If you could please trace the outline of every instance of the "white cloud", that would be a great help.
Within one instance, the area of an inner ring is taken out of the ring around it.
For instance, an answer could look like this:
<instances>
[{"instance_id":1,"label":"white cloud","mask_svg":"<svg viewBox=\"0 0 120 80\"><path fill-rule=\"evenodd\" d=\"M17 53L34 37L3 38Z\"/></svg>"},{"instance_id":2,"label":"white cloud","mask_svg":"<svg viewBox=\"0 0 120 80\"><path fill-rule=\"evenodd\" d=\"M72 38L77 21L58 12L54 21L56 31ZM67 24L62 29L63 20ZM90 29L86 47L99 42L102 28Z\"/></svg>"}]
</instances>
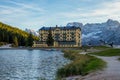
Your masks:
<instances>
[{"instance_id":1,"label":"white cloud","mask_svg":"<svg viewBox=\"0 0 120 80\"><path fill-rule=\"evenodd\" d=\"M10 16L11 14L11 16L17 13L19 13L21 14L19 15L24 14L28 12L26 11L22 8L16 7L6 6L0 5L0 9L1 11L0 15L6 15L6 14Z\"/></svg>"},{"instance_id":2,"label":"white cloud","mask_svg":"<svg viewBox=\"0 0 120 80\"><path fill-rule=\"evenodd\" d=\"M9 0L11 1L8 1L6 2L12 4L10 5L0 5L0 7L1 13L0 14L1 14L5 15L3 14L9 14L9 15L18 13L20 14L18 15L23 14L27 15L25 14L29 15L37 12L42 14L43 13L46 11L44 9L39 7L38 5L32 4L28 4L16 2ZM11 7L11 5L12 5L12 6Z\"/></svg>"},{"instance_id":3,"label":"white cloud","mask_svg":"<svg viewBox=\"0 0 120 80\"><path fill-rule=\"evenodd\" d=\"M58 15L60 15L64 17L71 18L86 18L84 17L88 18L91 17L95 18L96 16L96 18L101 17L105 17L109 18L118 19L120 16L120 1L116 0L115 1L107 2L101 4L97 6L98 8L92 10L86 9L84 9L78 8L73 11L69 12L63 12Z\"/></svg>"},{"instance_id":4,"label":"white cloud","mask_svg":"<svg viewBox=\"0 0 120 80\"><path fill-rule=\"evenodd\" d=\"M26 3L22 3L11 1L8 2L11 3L15 5L19 6L25 9L28 9L36 11L42 12L46 11L44 9L39 7L38 5L34 4L26 4L28 3L24 4Z\"/></svg>"},{"instance_id":5,"label":"white cloud","mask_svg":"<svg viewBox=\"0 0 120 80\"><path fill-rule=\"evenodd\" d=\"M120 1L115 1L117 2L109 2L101 4L101 7L103 8L98 9L93 11L93 15L97 15L97 16L101 15L105 15L112 16L113 14L113 16L117 15L120 16L117 14L120 14Z\"/></svg>"},{"instance_id":6,"label":"white cloud","mask_svg":"<svg viewBox=\"0 0 120 80\"><path fill-rule=\"evenodd\" d=\"M25 28L23 27L33 26L35 27L37 25L43 24L46 22L42 20L44 18L40 15L43 14L44 14L46 10L45 10L42 8L41 8L37 5L33 3L31 5L30 3L28 4L16 2L14 2L10 0L11 1L5 1L11 5L0 5L0 21L7 23L11 25L16 26L18 25L20 28L20 25L23 30ZM35 16L38 15L40 16Z\"/></svg>"}]
</instances>

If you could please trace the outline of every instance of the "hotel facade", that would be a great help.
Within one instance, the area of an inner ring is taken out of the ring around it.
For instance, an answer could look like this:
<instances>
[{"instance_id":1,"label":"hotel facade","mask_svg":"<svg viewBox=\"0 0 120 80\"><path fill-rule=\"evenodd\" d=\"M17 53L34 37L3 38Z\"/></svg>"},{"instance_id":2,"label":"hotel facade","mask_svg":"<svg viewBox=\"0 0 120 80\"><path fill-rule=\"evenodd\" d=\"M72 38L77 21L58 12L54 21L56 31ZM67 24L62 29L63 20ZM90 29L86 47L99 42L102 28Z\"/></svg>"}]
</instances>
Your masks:
<instances>
[{"instance_id":1,"label":"hotel facade","mask_svg":"<svg viewBox=\"0 0 120 80\"><path fill-rule=\"evenodd\" d=\"M43 27L40 29L39 30L39 39L40 37L39 42L34 42L33 48L34 47L48 47L46 42L48 37L49 31L50 30L51 30L52 36L54 40L54 45L51 47L81 47L81 31L80 27L71 26L61 27L55 26L57 27Z\"/></svg>"}]
</instances>

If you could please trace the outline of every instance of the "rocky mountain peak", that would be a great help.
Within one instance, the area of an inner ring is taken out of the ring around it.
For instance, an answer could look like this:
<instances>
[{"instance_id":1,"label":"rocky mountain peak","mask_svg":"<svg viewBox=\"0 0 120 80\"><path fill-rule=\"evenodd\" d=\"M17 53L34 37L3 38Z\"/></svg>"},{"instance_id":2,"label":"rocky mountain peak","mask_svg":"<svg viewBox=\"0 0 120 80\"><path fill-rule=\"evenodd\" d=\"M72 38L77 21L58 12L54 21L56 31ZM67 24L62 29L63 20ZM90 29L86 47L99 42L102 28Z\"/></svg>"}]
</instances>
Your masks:
<instances>
[{"instance_id":1,"label":"rocky mountain peak","mask_svg":"<svg viewBox=\"0 0 120 80\"><path fill-rule=\"evenodd\" d=\"M69 26L76 26L81 28L82 30L82 44L85 45L89 44L89 43L93 45L100 45L101 44L100 40L102 40L108 44L112 42L114 42L114 44L120 45L119 41L120 43L120 23L116 20L108 19L106 22L102 23L94 23L90 24L88 23L83 26L83 24L78 22L71 22L66 25Z\"/></svg>"}]
</instances>

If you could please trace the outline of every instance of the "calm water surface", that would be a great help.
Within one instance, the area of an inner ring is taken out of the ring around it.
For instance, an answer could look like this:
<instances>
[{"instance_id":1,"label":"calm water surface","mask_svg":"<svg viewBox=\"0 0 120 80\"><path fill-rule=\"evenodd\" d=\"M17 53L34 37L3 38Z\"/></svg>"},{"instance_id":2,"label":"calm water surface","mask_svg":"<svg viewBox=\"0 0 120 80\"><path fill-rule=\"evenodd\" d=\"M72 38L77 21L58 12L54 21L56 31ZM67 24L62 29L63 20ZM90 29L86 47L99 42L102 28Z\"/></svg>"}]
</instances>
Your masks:
<instances>
[{"instance_id":1,"label":"calm water surface","mask_svg":"<svg viewBox=\"0 0 120 80\"><path fill-rule=\"evenodd\" d=\"M62 55L62 52L60 51L51 51L35 50L0 50L0 80L39 80L43 78L47 79L48 80L53 80L55 79L55 75L58 68L62 67L64 65L69 62L69 61L65 59Z\"/></svg>"}]
</instances>

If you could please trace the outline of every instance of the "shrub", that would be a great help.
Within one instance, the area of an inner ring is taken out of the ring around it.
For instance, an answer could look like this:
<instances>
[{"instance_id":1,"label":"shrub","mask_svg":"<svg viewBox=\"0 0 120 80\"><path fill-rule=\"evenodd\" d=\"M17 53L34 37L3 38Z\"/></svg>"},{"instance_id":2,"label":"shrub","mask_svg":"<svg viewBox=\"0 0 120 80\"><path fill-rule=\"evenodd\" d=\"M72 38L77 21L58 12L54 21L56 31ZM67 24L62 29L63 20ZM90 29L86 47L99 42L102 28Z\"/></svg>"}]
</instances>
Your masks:
<instances>
[{"instance_id":1,"label":"shrub","mask_svg":"<svg viewBox=\"0 0 120 80\"><path fill-rule=\"evenodd\" d=\"M0 46L7 44L6 42L0 42Z\"/></svg>"},{"instance_id":2,"label":"shrub","mask_svg":"<svg viewBox=\"0 0 120 80\"><path fill-rule=\"evenodd\" d=\"M65 50L63 51L64 53L64 57L69 59L72 60L71 63L70 63L59 69L58 69L57 73L57 77L61 78L66 77L77 75L83 75L87 74L92 71L99 69L101 69L103 66L104 68L105 62L100 59L97 58L89 55L78 54L79 52L80 51L69 50Z\"/></svg>"},{"instance_id":3,"label":"shrub","mask_svg":"<svg viewBox=\"0 0 120 80\"><path fill-rule=\"evenodd\" d=\"M120 57L117 59L120 60Z\"/></svg>"}]
</instances>

